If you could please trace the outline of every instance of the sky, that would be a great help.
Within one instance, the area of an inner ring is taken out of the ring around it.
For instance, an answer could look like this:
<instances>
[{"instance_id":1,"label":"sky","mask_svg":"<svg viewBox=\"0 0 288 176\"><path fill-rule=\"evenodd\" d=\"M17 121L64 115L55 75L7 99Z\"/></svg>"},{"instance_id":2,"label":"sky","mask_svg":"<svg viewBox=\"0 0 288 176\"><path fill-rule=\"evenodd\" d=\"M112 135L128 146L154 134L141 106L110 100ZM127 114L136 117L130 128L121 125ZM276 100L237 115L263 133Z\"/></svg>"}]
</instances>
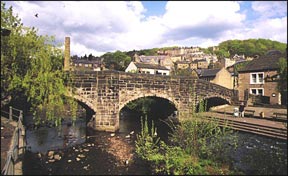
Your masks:
<instances>
[{"instance_id":1,"label":"sky","mask_svg":"<svg viewBox=\"0 0 288 176\"><path fill-rule=\"evenodd\" d=\"M100 56L108 52L138 50L173 46L186 47L196 46L206 48L210 46L216 46L223 41L236 39L241 40L262 38L287 43L287 1L4 1L6 4L6 8L12 6L14 14L20 18L24 26L33 27L38 28L38 35L44 35L55 36L58 44L64 44L65 37L70 37L71 51L71 55L75 55L82 56L91 54L95 56ZM38 17L34 16L38 13Z\"/></svg>"}]
</instances>

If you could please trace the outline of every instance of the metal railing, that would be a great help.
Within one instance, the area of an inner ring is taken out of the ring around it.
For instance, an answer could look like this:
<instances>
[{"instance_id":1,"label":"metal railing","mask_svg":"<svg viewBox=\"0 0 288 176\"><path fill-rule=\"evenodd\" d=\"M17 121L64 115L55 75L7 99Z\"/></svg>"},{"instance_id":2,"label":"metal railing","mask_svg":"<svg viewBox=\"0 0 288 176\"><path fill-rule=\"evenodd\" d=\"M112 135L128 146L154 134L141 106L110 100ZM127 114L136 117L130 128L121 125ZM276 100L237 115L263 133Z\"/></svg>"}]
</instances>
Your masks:
<instances>
[{"instance_id":1,"label":"metal railing","mask_svg":"<svg viewBox=\"0 0 288 176\"><path fill-rule=\"evenodd\" d=\"M3 113L5 113L9 115L9 121L12 121L14 116L18 121L17 125L13 133L12 139L12 146L8 152L7 153L7 157L6 162L2 171L1 170L1 175L15 175L15 166L20 154L24 154L24 150L21 151L23 152L20 152L20 149L25 149L25 129L23 123L23 111L12 107L10 105L9 109L9 113L4 111L1 111L1 117ZM14 114L13 116L13 112L15 112Z\"/></svg>"}]
</instances>

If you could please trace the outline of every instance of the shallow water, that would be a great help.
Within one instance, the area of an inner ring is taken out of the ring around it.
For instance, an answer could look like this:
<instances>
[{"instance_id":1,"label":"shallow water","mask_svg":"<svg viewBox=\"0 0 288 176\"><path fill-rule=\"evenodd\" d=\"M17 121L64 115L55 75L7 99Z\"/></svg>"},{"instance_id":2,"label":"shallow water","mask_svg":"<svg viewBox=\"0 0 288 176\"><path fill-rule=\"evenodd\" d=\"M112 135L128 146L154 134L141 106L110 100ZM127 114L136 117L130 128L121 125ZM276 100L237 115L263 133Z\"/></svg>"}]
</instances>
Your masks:
<instances>
[{"instance_id":1,"label":"shallow water","mask_svg":"<svg viewBox=\"0 0 288 176\"><path fill-rule=\"evenodd\" d=\"M45 153L49 150L52 150L61 149L73 146L77 144L80 144L85 142L86 134L86 124L85 119L77 119L74 126L66 123L62 124L62 127L60 128L41 127L36 130L27 130L26 133L26 140L28 149L32 152L37 153L35 152Z\"/></svg>"},{"instance_id":2,"label":"shallow water","mask_svg":"<svg viewBox=\"0 0 288 176\"><path fill-rule=\"evenodd\" d=\"M148 175L151 173L146 163L140 160L135 158L135 151L134 142L136 138L136 134L140 132L141 127L139 118L127 117L120 119L120 129L113 137L110 133L87 130L85 126L86 122L83 120L77 120L75 126L70 126L64 125L61 131L54 128L43 127L35 131L27 131L27 142L32 153L28 152L26 156L26 161L24 165L24 174L48 174L57 175L61 174L68 175L102 174L117 175L123 174L142 175ZM241 173L251 175L287 175L287 141L279 140L248 133L238 132L238 147L235 151L231 151L230 156L233 167ZM62 156L61 160L50 163L47 155L39 157L36 152L47 153L48 150L53 150ZM84 153L85 157L78 161L76 159L79 155ZM124 164L125 160L129 160L129 164Z\"/></svg>"}]
</instances>

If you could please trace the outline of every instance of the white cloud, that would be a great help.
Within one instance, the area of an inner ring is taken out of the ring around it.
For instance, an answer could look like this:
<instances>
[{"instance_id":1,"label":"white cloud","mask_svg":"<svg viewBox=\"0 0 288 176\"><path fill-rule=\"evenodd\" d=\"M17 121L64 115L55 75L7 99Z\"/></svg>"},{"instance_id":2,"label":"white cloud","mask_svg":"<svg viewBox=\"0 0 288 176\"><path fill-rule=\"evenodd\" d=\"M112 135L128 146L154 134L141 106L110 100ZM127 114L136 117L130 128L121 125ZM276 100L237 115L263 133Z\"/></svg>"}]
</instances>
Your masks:
<instances>
[{"instance_id":1,"label":"white cloud","mask_svg":"<svg viewBox=\"0 0 288 176\"><path fill-rule=\"evenodd\" d=\"M56 1L18 1L8 2L7 0L6 4L12 4L14 12L18 14L25 26L33 26L39 29L39 34L55 35L57 41L63 43L66 36L70 36L71 40L71 54L83 55L88 54L98 55L107 52L112 52L117 50L126 51L168 46L174 45L185 46L197 46L206 47L217 44L225 40L232 39L266 38L287 43L287 11L281 3L252 2L252 7L255 12L262 14L260 18L247 22L244 13L249 13L249 9L240 10L240 2L230 1L219 1L215 2L209 1L187 1L183 2L175 1L168 1L166 5L166 10L163 15L155 16L143 16L147 10L140 1L135 1ZM38 12L38 19L34 16Z\"/></svg>"},{"instance_id":2,"label":"white cloud","mask_svg":"<svg viewBox=\"0 0 288 176\"><path fill-rule=\"evenodd\" d=\"M280 16L280 17L287 16L287 1L256 1L252 2L252 9L258 13L263 18L275 17Z\"/></svg>"},{"instance_id":3,"label":"white cloud","mask_svg":"<svg viewBox=\"0 0 288 176\"><path fill-rule=\"evenodd\" d=\"M245 17L240 14L236 12L240 10L240 6L237 2L229 1L218 2L210 1L202 1L204 2L198 1L168 1L166 7L166 12L163 18L163 22L168 26L172 28L175 27L186 26L187 24L192 26L205 24L210 23L222 23L224 22L229 23L233 23L235 22L240 23Z\"/></svg>"}]
</instances>

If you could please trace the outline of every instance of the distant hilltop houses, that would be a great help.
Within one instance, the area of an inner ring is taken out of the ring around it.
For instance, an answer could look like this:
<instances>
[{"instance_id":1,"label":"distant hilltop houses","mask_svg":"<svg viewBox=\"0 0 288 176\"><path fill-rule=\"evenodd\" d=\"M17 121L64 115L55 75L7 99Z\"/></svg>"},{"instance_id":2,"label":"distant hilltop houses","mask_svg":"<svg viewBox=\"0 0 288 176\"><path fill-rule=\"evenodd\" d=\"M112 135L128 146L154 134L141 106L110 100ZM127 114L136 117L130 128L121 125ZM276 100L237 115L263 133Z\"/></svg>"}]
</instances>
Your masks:
<instances>
[{"instance_id":1,"label":"distant hilltop houses","mask_svg":"<svg viewBox=\"0 0 288 176\"><path fill-rule=\"evenodd\" d=\"M161 49L157 51L157 55L139 55L135 53L130 64L126 67L125 72L141 73L150 74L156 74L169 75L174 74L182 70L186 70L192 72L192 70L203 69L228 68L234 65L234 64L248 60L252 60L253 58L246 57L243 55L239 55L235 54L232 58L224 58L218 59L215 54L207 54L201 51L199 47L173 47L171 48ZM93 57L93 55L91 59L89 55L89 57L79 59L71 56L70 67L75 70L92 70L96 71L107 70L104 63L103 58L97 57ZM213 46L213 51L215 51L219 48ZM198 73L200 71L195 71Z\"/></svg>"},{"instance_id":2,"label":"distant hilltop houses","mask_svg":"<svg viewBox=\"0 0 288 176\"><path fill-rule=\"evenodd\" d=\"M131 64L134 65L133 67L129 64L125 71L126 72L150 73L151 74L158 73L162 73L163 67L166 67L169 71L169 73L165 73L165 75L169 75L169 74L174 73L180 70L191 69L189 70L198 69L211 69L216 67L221 69L222 67L226 68L238 62L246 61L247 57L246 59L244 55L237 55L236 53L234 57L228 58L218 59L215 54L205 54L202 50L201 52L199 47L173 47L175 48L163 49L157 51L158 56L152 56L140 55L134 54ZM150 71L147 71L147 67L144 72L143 72L141 67L136 67L137 63L142 63L147 65L151 65ZM162 70L155 70L155 65L161 66ZM213 50L217 50L217 48L213 46ZM253 59L252 57L248 59Z\"/></svg>"}]
</instances>

